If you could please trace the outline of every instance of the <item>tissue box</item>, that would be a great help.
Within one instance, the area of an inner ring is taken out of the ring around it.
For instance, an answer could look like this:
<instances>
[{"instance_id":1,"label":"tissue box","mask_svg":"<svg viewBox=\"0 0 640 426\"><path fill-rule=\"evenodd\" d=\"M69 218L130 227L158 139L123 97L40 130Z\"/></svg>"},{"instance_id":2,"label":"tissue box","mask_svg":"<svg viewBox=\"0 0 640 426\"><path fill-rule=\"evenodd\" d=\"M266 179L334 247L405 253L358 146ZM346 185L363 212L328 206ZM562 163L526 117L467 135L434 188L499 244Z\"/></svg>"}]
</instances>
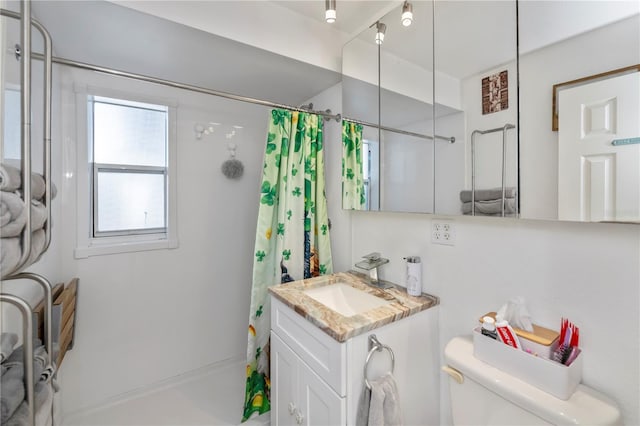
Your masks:
<instances>
[{"instance_id":1,"label":"tissue box","mask_svg":"<svg viewBox=\"0 0 640 426\"><path fill-rule=\"evenodd\" d=\"M569 367L541 356L535 356L524 351L513 348L499 341L481 334L480 327L476 327L473 331L474 354L478 359L518 378L560 399L565 400L569 399L581 381L583 358L581 352Z\"/></svg>"}]
</instances>

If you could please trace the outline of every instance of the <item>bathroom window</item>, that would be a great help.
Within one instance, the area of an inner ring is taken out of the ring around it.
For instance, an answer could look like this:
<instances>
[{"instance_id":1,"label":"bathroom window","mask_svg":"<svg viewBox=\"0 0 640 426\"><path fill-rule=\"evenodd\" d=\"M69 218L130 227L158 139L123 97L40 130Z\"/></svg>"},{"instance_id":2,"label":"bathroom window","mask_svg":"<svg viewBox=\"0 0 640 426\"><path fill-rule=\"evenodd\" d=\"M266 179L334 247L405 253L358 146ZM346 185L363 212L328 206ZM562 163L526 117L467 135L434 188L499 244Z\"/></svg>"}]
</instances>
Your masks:
<instances>
[{"instance_id":1,"label":"bathroom window","mask_svg":"<svg viewBox=\"0 0 640 426\"><path fill-rule=\"evenodd\" d=\"M92 197L93 237L155 233L166 233L167 181L168 107L94 96L88 101L92 155Z\"/></svg>"},{"instance_id":2,"label":"bathroom window","mask_svg":"<svg viewBox=\"0 0 640 426\"><path fill-rule=\"evenodd\" d=\"M85 257L91 255L176 247L175 234L175 202L170 177L175 159L171 155L175 150L175 109L168 105L121 98L85 94L87 147L86 152L78 156L89 160L86 189L79 192L79 210L85 204L88 217L81 226L85 227L76 250L76 257Z\"/></svg>"}]
</instances>

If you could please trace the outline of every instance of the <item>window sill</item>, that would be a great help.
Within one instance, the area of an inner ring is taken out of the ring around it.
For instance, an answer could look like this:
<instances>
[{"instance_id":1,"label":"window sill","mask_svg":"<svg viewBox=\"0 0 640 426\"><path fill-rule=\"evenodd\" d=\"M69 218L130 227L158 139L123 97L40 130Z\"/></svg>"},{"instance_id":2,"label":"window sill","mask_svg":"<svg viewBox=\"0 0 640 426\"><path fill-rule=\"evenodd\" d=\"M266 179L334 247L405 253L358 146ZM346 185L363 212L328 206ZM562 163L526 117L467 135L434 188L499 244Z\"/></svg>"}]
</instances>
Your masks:
<instances>
[{"instance_id":1,"label":"window sill","mask_svg":"<svg viewBox=\"0 0 640 426\"><path fill-rule=\"evenodd\" d=\"M135 252L168 249L176 249L179 245L177 239L156 239L158 240L134 241L120 241L98 242L92 243L88 246L78 247L74 250L74 258L78 259L82 259L95 256Z\"/></svg>"}]
</instances>

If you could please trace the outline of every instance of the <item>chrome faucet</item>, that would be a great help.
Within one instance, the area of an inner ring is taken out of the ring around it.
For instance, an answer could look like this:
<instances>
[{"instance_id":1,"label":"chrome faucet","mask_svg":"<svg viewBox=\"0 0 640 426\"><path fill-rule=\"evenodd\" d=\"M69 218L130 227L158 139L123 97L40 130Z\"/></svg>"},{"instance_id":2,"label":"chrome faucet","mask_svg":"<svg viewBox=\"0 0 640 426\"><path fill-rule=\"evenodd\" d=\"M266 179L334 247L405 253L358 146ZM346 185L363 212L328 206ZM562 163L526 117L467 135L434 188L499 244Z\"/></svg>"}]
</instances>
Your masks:
<instances>
[{"instance_id":1,"label":"chrome faucet","mask_svg":"<svg viewBox=\"0 0 640 426\"><path fill-rule=\"evenodd\" d=\"M362 257L366 259L355 264L356 267L367 271L369 272L370 281L370 285L377 287L384 288L388 287L387 285L381 282L378 277L378 267L389 262L389 260L381 257L381 254L377 252L374 252Z\"/></svg>"}]
</instances>

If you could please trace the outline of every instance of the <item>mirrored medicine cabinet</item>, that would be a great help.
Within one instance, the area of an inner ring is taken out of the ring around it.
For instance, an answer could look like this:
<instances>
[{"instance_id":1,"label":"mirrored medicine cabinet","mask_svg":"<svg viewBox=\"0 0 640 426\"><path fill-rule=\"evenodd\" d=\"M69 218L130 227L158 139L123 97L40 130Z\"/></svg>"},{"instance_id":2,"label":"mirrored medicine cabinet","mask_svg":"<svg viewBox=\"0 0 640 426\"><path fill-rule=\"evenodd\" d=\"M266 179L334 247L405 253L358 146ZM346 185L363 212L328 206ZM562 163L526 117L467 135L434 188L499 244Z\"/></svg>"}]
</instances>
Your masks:
<instances>
[{"instance_id":1,"label":"mirrored medicine cabinet","mask_svg":"<svg viewBox=\"0 0 640 426\"><path fill-rule=\"evenodd\" d=\"M441 1L412 1L414 19L409 27L401 23L402 3L343 46L343 118L362 124L362 162L366 200L362 209L374 211L415 212L449 215L475 215L554 220L640 222L640 88L640 37L640 3L633 1ZM382 22L385 36L378 45L377 36Z\"/></svg>"}]
</instances>

